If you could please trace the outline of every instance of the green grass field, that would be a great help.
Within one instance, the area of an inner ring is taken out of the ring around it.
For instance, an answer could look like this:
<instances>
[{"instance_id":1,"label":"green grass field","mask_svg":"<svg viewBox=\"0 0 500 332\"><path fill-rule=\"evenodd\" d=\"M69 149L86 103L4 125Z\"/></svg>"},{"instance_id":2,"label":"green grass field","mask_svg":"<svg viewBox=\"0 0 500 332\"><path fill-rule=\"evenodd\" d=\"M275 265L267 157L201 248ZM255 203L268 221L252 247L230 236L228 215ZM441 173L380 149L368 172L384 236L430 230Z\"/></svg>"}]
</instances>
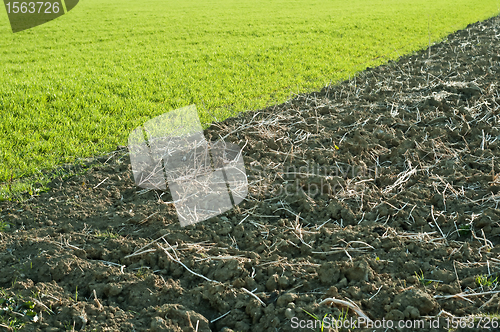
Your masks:
<instances>
[{"instance_id":1,"label":"green grass field","mask_svg":"<svg viewBox=\"0 0 500 332\"><path fill-rule=\"evenodd\" d=\"M295 93L309 92L354 75L368 66L374 66L427 46L430 38L434 42L470 23L497 15L500 10L500 0L368 0L336 1L318 0L237 1L225 0L211 1L210 5L200 0L171 1L167 0L117 1L82 0L71 12L51 22L16 34L12 34L4 6L0 10L0 182L5 184L0 196L8 197L7 183L13 178L27 178L61 163L110 151L120 144L125 146L130 131L148 119L173 109L195 103L204 124L223 119L249 109L256 109L285 100Z\"/></svg>"}]
</instances>

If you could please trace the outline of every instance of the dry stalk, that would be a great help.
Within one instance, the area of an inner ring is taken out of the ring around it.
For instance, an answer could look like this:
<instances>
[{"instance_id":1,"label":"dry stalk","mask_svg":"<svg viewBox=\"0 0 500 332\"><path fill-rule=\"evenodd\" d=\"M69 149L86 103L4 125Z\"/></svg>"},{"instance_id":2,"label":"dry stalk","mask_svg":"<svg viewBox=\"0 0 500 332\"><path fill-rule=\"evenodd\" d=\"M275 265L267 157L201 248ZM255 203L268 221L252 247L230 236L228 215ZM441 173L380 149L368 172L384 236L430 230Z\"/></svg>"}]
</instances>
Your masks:
<instances>
[{"instance_id":1,"label":"dry stalk","mask_svg":"<svg viewBox=\"0 0 500 332\"><path fill-rule=\"evenodd\" d=\"M34 298L32 298L33 301L39 305L43 307L52 314L54 314L54 312L44 304L40 301Z\"/></svg>"},{"instance_id":2,"label":"dry stalk","mask_svg":"<svg viewBox=\"0 0 500 332\"><path fill-rule=\"evenodd\" d=\"M155 252L156 250L155 248L151 248L151 249L144 250L144 251L131 254L128 255L123 258L129 258L135 256L141 255L149 252Z\"/></svg>"},{"instance_id":3,"label":"dry stalk","mask_svg":"<svg viewBox=\"0 0 500 332\"><path fill-rule=\"evenodd\" d=\"M371 296L368 300L370 300L374 298L380 291L383 286L384 285L380 286L375 294Z\"/></svg>"},{"instance_id":4,"label":"dry stalk","mask_svg":"<svg viewBox=\"0 0 500 332\"><path fill-rule=\"evenodd\" d=\"M180 248L178 244L171 246L172 249L183 250L191 250L192 248L196 248L197 252L207 250L203 245L208 245L206 246L210 247L214 245L211 243L206 243L206 241L201 241L203 242L195 243L188 243L184 244L185 248ZM136 251L132 254L125 256L125 258L127 258L143 254L148 252L152 252L156 251L156 248L150 248L152 249L143 250L152 244L156 243L159 240L163 239L166 235L163 235L163 236L149 243L145 246ZM165 249L170 250L170 247Z\"/></svg>"},{"instance_id":5,"label":"dry stalk","mask_svg":"<svg viewBox=\"0 0 500 332\"><path fill-rule=\"evenodd\" d=\"M123 265L116 263L108 261L100 260L96 260L99 261L109 266L115 266L120 268L120 273L123 274L124 274L124 271L123 271L126 266L127 265Z\"/></svg>"},{"instance_id":6,"label":"dry stalk","mask_svg":"<svg viewBox=\"0 0 500 332\"><path fill-rule=\"evenodd\" d=\"M498 299L498 295L495 295L493 296L480 307L478 308L481 309L482 309L482 308L487 306L496 299L497 301Z\"/></svg>"},{"instance_id":7,"label":"dry stalk","mask_svg":"<svg viewBox=\"0 0 500 332\"><path fill-rule=\"evenodd\" d=\"M94 298L94 302L95 302L97 306L99 311L102 311L104 309L102 305L98 299L98 297L97 297L95 289L93 291Z\"/></svg>"},{"instance_id":8,"label":"dry stalk","mask_svg":"<svg viewBox=\"0 0 500 332\"><path fill-rule=\"evenodd\" d=\"M266 307L266 304L255 294L246 289L247 288L242 287L241 290L242 290L256 299L262 306Z\"/></svg>"},{"instance_id":9,"label":"dry stalk","mask_svg":"<svg viewBox=\"0 0 500 332\"><path fill-rule=\"evenodd\" d=\"M372 323L372 321L358 306L353 303L346 301L333 298L326 298L319 303L319 305L326 304L330 305L334 304L343 306L353 310L357 315L365 319L367 322Z\"/></svg>"},{"instance_id":10,"label":"dry stalk","mask_svg":"<svg viewBox=\"0 0 500 332\"><path fill-rule=\"evenodd\" d=\"M251 259L244 257L240 256L213 256L202 258L197 258L196 261L216 260L233 260L242 261L244 262L251 261Z\"/></svg>"},{"instance_id":11,"label":"dry stalk","mask_svg":"<svg viewBox=\"0 0 500 332\"><path fill-rule=\"evenodd\" d=\"M108 177L107 177L98 184L94 187L92 188L95 189L97 188L107 180L110 178Z\"/></svg>"},{"instance_id":12,"label":"dry stalk","mask_svg":"<svg viewBox=\"0 0 500 332\"><path fill-rule=\"evenodd\" d=\"M134 257L132 256L140 255L144 253L149 252L156 251L156 249L150 249L146 251L142 251L146 248L164 238L167 234L166 234L162 236L144 246L137 250L133 253L124 257L125 258Z\"/></svg>"},{"instance_id":13,"label":"dry stalk","mask_svg":"<svg viewBox=\"0 0 500 332\"><path fill-rule=\"evenodd\" d=\"M199 277L207 281L216 283L221 284L223 284L221 282L214 280L208 278L189 269L185 264L180 261L174 248L164 239L163 239L165 243L169 246L169 248L165 248L158 243L159 244L157 244L171 260L179 264L185 268L188 271L194 275ZM168 251L168 249L172 250L176 258L173 257Z\"/></svg>"},{"instance_id":14,"label":"dry stalk","mask_svg":"<svg viewBox=\"0 0 500 332\"><path fill-rule=\"evenodd\" d=\"M412 175L416 174L417 170L416 166L412 168L411 166L411 162L408 161L409 170L402 172L398 175L398 179L395 182L395 183L385 188L382 192L384 194L391 192L393 189L408 181Z\"/></svg>"},{"instance_id":15,"label":"dry stalk","mask_svg":"<svg viewBox=\"0 0 500 332\"><path fill-rule=\"evenodd\" d=\"M154 212L154 213L150 215L138 223L139 224L143 224L147 222L147 220L148 220L153 216L157 214L159 212Z\"/></svg>"},{"instance_id":16,"label":"dry stalk","mask_svg":"<svg viewBox=\"0 0 500 332\"><path fill-rule=\"evenodd\" d=\"M487 295L493 294L500 293L500 291L487 291L489 292L473 293L462 293L451 295L435 295L434 298L441 298L445 299L454 298L458 298L472 302L466 297L471 297Z\"/></svg>"},{"instance_id":17,"label":"dry stalk","mask_svg":"<svg viewBox=\"0 0 500 332\"><path fill-rule=\"evenodd\" d=\"M444 310L442 310L435 316L422 316L423 318L432 319L438 318L444 315L448 317L454 318L455 316L448 312Z\"/></svg>"},{"instance_id":18,"label":"dry stalk","mask_svg":"<svg viewBox=\"0 0 500 332\"><path fill-rule=\"evenodd\" d=\"M295 221L295 225L292 225L292 227L287 227L287 229L292 230L293 234L298 238L301 243L312 249L312 246L308 243L305 242L303 238L304 234L315 234L319 232L315 232L307 231L303 230L302 225L300 222L300 213L296 216Z\"/></svg>"},{"instance_id":19,"label":"dry stalk","mask_svg":"<svg viewBox=\"0 0 500 332\"><path fill-rule=\"evenodd\" d=\"M352 261L352 258L349 252L363 252L367 250L368 249L375 249L374 247L362 241L351 241L347 243L346 243L345 247L332 247L332 251L322 252L313 252L311 253L320 254L335 254L333 253L343 252L348 256L350 261ZM365 245L364 247L354 248L350 248L353 243L361 244ZM344 242L346 241L341 240Z\"/></svg>"},{"instance_id":20,"label":"dry stalk","mask_svg":"<svg viewBox=\"0 0 500 332\"><path fill-rule=\"evenodd\" d=\"M431 215L434 223L437 227L445 241L446 242L447 242L446 237L440 227L435 217L434 216L434 205L431 205Z\"/></svg>"},{"instance_id":21,"label":"dry stalk","mask_svg":"<svg viewBox=\"0 0 500 332\"><path fill-rule=\"evenodd\" d=\"M435 231L431 231L433 232L428 232L410 233L412 232L404 233L396 233L395 231L395 236L399 237L412 239L417 240L421 242L425 242L432 243L444 240L446 241L446 237L439 237L435 238L430 235L436 234L439 232Z\"/></svg>"},{"instance_id":22,"label":"dry stalk","mask_svg":"<svg viewBox=\"0 0 500 332\"><path fill-rule=\"evenodd\" d=\"M210 321L210 323L213 323L225 317L229 314L230 314L231 311L229 311L224 314Z\"/></svg>"}]
</instances>

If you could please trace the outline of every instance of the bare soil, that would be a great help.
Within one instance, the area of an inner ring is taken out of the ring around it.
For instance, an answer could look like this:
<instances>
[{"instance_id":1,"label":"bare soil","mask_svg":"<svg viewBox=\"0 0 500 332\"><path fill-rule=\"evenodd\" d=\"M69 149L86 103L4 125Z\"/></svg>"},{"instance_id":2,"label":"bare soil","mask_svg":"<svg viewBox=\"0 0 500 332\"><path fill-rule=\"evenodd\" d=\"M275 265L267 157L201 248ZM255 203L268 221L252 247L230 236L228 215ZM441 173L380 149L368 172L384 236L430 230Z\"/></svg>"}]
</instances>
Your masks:
<instances>
[{"instance_id":1,"label":"bare soil","mask_svg":"<svg viewBox=\"0 0 500 332\"><path fill-rule=\"evenodd\" d=\"M360 310L348 310L346 318L359 319L363 313L373 320L440 319L440 328L426 327L418 331L445 330L446 318L493 314L500 312L499 288L495 280L500 274L500 151L500 38L499 16L470 26L449 36L444 42L386 65L366 70L353 79L308 95L299 95L283 104L243 114L212 126L204 132L208 140L223 138L242 147L250 186L246 201L227 213L181 229L169 193L139 189L134 183L126 147L87 163L86 169L73 176L52 181L50 190L24 202L0 202L0 223L8 224L0 234L0 318L3 326L26 321L25 331L295 331L292 318L313 321L312 316L339 318L348 308L340 304L320 303L327 298L353 302ZM32 300L38 322L31 322L21 304ZM470 330L487 330L476 326Z\"/></svg>"}]
</instances>

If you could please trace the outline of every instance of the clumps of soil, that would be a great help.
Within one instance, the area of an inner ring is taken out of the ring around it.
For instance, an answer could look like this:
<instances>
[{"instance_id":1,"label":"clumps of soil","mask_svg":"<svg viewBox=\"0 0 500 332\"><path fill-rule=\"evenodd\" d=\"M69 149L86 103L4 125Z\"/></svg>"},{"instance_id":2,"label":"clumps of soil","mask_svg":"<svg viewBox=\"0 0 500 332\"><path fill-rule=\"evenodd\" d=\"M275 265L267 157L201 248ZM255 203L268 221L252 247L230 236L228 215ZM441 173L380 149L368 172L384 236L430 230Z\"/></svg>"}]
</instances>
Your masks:
<instances>
[{"instance_id":1,"label":"clumps of soil","mask_svg":"<svg viewBox=\"0 0 500 332\"><path fill-rule=\"evenodd\" d=\"M51 190L22 203L1 202L0 221L11 226L0 233L0 296L33 300L38 321L25 324L28 331L98 330L137 331L293 331L293 319L310 320L314 317L358 317L345 307L318 303L327 298L349 301L372 320L440 319L443 327L447 318L499 313L500 307L496 291L500 265L500 196L499 133L500 19L496 17L470 26L449 36L443 43L380 67L367 69L353 79L257 112L247 112L206 129L207 140L222 138L242 146L249 184L248 198L228 213L181 229L169 194L135 187L126 150L122 149L102 158L84 174L53 181ZM20 325L24 317L4 311L3 322L16 318Z\"/></svg>"}]
</instances>

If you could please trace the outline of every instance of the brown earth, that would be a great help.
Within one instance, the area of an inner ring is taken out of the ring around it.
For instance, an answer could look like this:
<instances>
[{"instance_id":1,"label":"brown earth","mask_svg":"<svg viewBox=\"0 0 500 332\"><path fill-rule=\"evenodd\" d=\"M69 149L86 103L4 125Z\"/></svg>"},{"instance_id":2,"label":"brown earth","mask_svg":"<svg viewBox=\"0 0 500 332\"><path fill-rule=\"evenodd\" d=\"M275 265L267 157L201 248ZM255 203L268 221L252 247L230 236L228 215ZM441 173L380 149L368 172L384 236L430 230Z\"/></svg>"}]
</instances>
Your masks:
<instances>
[{"instance_id":1,"label":"brown earth","mask_svg":"<svg viewBox=\"0 0 500 332\"><path fill-rule=\"evenodd\" d=\"M470 317L475 315L498 314L478 322L471 330L498 330L500 304L496 279L500 270L500 167L499 163L500 119L500 17L471 25L449 36L443 43L380 67L368 69L352 80L324 88L321 92L298 96L284 104L230 118L205 130L205 136L212 140L222 137L244 148L243 153L250 187L247 199L236 208L220 216L181 229L168 193L142 190L134 185L126 148L87 163L86 172L53 181L50 190L25 202L0 202L0 223L4 229L0 234L0 326L28 321L26 307L33 301L37 322L27 322L25 331L261 331L294 331L292 318L313 321L312 315L338 319L347 307L320 302L327 297L352 302L372 320L438 319L441 325L417 330L422 331L445 330L446 319ZM361 314L349 309L345 317L355 319Z\"/></svg>"}]
</instances>

